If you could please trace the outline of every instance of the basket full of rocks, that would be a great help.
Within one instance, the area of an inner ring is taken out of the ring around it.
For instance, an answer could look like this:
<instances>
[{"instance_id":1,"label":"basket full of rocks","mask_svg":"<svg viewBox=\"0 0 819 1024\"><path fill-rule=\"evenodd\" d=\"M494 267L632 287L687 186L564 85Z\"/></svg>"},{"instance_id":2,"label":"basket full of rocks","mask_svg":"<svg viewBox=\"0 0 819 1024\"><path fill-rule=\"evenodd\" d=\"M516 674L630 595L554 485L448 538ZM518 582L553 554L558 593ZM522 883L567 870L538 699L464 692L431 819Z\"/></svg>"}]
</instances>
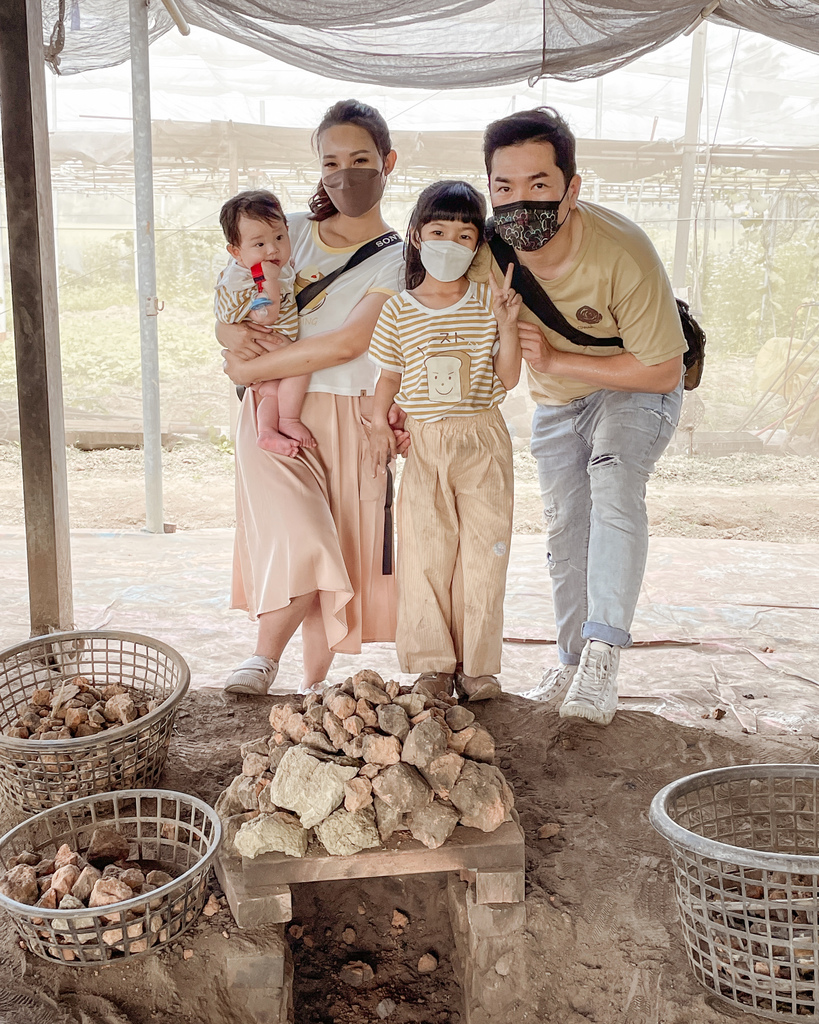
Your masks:
<instances>
[{"instance_id":1,"label":"basket full of rocks","mask_svg":"<svg viewBox=\"0 0 819 1024\"><path fill-rule=\"evenodd\" d=\"M141 955L167 945L195 923L203 907L210 864L218 849L222 832L218 817L209 806L194 796L162 790L134 790L88 797L42 812L0 838L0 908L9 913L24 946L44 959L81 966Z\"/></svg>"},{"instance_id":2,"label":"basket full of rocks","mask_svg":"<svg viewBox=\"0 0 819 1024\"><path fill-rule=\"evenodd\" d=\"M184 659L168 645L139 634L107 631L57 633L39 637L0 653L0 793L10 804L26 812L42 810L85 795L156 784L163 767L178 706L189 687L190 671Z\"/></svg>"},{"instance_id":3,"label":"basket full of rocks","mask_svg":"<svg viewBox=\"0 0 819 1024\"><path fill-rule=\"evenodd\" d=\"M304 857L310 845L320 844L330 855L348 855L386 843L395 832L405 831L429 848L441 847L459 824L489 833L511 819L514 797L500 770L493 764L495 748L492 736L456 698L414 692L367 669L320 694L307 694L300 711L289 704L275 704L270 711L271 736L242 744L243 769L216 802L216 810L228 823L231 851L250 858L273 851Z\"/></svg>"}]
</instances>

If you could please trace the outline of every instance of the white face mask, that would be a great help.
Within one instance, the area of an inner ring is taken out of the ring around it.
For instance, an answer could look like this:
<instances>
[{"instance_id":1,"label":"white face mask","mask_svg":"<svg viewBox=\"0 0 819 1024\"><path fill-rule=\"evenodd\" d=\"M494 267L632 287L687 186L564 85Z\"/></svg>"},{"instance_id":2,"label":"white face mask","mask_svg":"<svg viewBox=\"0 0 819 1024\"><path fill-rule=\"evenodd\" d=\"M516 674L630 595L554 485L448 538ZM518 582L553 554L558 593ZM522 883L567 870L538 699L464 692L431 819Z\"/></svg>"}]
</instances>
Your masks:
<instances>
[{"instance_id":1,"label":"white face mask","mask_svg":"<svg viewBox=\"0 0 819 1024\"><path fill-rule=\"evenodd\" d=\"M426 271L435 279L442 282L451 282L463 277L474 259L475 251L455 241L440 240L422 241L420 247L420 256L421 262Z\"/></svg>"}]
</instances>

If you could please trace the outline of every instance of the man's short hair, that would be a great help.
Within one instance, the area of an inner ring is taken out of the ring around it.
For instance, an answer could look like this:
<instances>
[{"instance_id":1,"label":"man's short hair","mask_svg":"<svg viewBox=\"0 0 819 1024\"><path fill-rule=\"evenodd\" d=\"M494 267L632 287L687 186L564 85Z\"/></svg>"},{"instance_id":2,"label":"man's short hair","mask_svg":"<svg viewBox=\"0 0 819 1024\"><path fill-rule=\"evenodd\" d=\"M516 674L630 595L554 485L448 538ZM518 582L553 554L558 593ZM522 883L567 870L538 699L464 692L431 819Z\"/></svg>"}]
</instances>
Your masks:
<instances>
[{"instance_id":1,"label":"man's short hair","mask_svg":"<svg viewBox=\"0 0 819 1024\"><path fill-rule=\"evenodd\" d=\"M279 199L269 190L249 190L240 193L225 202L221 209L219 218L227 243L237 247L242 243L239 228L240 216L271 224L282 222L286 227L287 221Z\"/></svg>"},{"instance_id":2,"label":"man's short hair","mask_svg":"<svg viewBox=\"0 0 819 1024\"><path fill-rule=\"evenodd\" d=\"M487 174L491 177L492 161L496 150L529 142L548 142L554 147L556 165L563 173L566 186L576 173L575 137L568 124L554 108L546 106L514 113L489 124L485 130L483 144Z\"/></svg>"}]
</instances>

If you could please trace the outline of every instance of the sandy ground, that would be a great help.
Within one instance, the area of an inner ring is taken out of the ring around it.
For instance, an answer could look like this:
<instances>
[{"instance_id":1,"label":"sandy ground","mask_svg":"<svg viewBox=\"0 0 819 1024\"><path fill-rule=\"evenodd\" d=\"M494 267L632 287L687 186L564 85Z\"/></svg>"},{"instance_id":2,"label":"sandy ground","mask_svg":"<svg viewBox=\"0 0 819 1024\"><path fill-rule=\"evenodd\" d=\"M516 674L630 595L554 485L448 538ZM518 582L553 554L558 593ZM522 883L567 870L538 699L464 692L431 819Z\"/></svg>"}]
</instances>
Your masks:
<instances>
[{"instance_id":1,"label":"sandy ground","mask_svg":"<svg viewBox=\"0 0 819 1024\"><path fill-rule=\"evenodd\" d=\"M552 711L510 694L475 710L497 739L497 761L513 788L527 842L527 926L524 944L529 983L508 1023L569 1024L719 1024L726 1019L711 995L693 980L682 945L674 901L669 850L647 823L647 810L653 794L666 783L687 773L735 763L816 761L816 738L747 736L729 719L687 728L651 714L621 711L608 729L561 719ZM398 1004L389 1024L458 1024L464 1018L451 964L452 936L441 898L443 877L428 876L294 886L294 920L315 943L311 950L302 939L289 938L296 969L295 1019L298 1024L377 1024L376 1005L387 996ZM2 986L49 997L71 1017L42 1016L42 1024L248 1024L235 1018L218 980L221 965L248 937L235 929L226 909L181 938L169 951L96 971L53 967L20 950L9 927L0 936L0 1020L30 1024L22 1015L3 1018ZM240 768L239 742L268 733L267 709L274 699L227 698L212 689L191 692L183 704L161 785L212 800ZM363 992L348 988L337 977L342 963L363 958L376 969L375 986ZM416 970L419 956L430 950L439 958L439 970L424 979ZM389 928L394 908L407 913L411 924L402 936ZM554 839L538 840L538 828L548 822L560 826ZM355 928L355 942L347 946L341 936L346 927Z\"/></svg>"},{"instance_id":2,"label":"sandy ground","mask_svg":"<svg viewBox=\"0 0 819 1024\"><path fill-rule=\"evenodd\" d=\"M777 541L810 541L819 539L819 457L737 454L714 459L666 454L649 484L648 503L651 534L655 535ZM142 454L138 451L112 450L86 452L67 448L71 528L109 530L138 529L144 525L144 483ZM208 443L191 441L163 454L163 492L166 521L183 530L231 526L234 522L232 454ZM515 533L541 533L542 517L535 462L525 449L515 454ZM0 444L0 526L23 525L22 483L19 446Z\"/></svg>"}]
</instances>

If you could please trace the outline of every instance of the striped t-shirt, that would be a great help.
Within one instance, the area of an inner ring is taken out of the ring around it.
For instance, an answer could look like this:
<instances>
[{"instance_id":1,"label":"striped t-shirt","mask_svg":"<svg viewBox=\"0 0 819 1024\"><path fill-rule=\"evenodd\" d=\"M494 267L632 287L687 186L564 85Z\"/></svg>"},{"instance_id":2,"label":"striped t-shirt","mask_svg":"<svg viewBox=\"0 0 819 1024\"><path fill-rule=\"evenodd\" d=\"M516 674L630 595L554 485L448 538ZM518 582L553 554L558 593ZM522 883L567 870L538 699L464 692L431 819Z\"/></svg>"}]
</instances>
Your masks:
<instances>
[{"instance_id":1,"label":"striped t-shirt","mask_svg":"<svg viewBox=\"0 0 819 1024\"><path fill-rule=\"evenodd\" d=\"M260 293L250 270L237 263L236 259L232 259L220 274L215 287L214 311L217 321L224 323L236 323L250 318L252 304ZM279 315L273 327L275 331L295 341L298 337L299 323L298 311L293 292L293 284L294 274L291 268L283 268L282 273L284 280L280 280L281 297Z\"/></svg>"},{"instance_id":2,"label":"striped t-shirt","mask_svg":"<svg viewBox=\"0 0 819 1024\"><path fill-rule=\"evenodd\" d=\"M488 285L471 282L464 296L454 304L442 309L433 309L423 305L405 290L385 303L374 331L369 350L369 358L379 367L402 375L401 388L395 399L396 404L410 415L422 421L433 421L447 417L471 415L499 404L507 394L494 369L493 358L498 348L498 327L492 312Z\"/></svg>"}]
</instances>

